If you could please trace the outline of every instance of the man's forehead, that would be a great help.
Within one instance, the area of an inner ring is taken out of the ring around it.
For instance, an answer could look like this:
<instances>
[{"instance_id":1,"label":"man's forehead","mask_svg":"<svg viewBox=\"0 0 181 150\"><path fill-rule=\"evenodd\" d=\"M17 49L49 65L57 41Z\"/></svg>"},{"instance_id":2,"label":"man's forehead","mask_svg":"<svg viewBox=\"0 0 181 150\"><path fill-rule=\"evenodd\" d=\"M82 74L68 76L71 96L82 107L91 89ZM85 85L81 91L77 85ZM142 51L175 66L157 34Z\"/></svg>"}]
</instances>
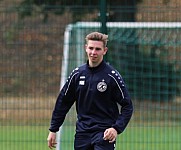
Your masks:
<instances>
[{"instance_id":1,"label":"man's forehead","mask_svg":"<svg viewBox=\"0 0 181 150\"><path fill-rule=\"evenodd\" d=\"M103 42L101 41L89 40L87 44L89 45L87 46L92 45L93 46L94 45L98 46L103 47Z\"/></svg>"}]
</instances>

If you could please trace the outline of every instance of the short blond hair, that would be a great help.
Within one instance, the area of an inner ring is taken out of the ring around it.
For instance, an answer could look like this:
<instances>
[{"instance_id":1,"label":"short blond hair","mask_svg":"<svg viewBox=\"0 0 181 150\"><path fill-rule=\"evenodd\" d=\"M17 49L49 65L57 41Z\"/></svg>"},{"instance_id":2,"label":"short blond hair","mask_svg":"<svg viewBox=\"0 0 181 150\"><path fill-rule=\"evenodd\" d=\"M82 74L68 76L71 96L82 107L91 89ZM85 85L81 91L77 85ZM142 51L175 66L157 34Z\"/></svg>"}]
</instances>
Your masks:
<instances>
[{"instance_id":1,"label":"short blond hair","mask_svg":"<svg viewBox=\"0 0 181 150\"><path fill-rule=\"evenodd\" d=\"M105 48L107 45L108 39L108 35L100 33L101 32L93 32L89 34L88 34L85 39L86 39L87 44L89 40L98 41L102 41Z\"/></svg>"}]
</instances>

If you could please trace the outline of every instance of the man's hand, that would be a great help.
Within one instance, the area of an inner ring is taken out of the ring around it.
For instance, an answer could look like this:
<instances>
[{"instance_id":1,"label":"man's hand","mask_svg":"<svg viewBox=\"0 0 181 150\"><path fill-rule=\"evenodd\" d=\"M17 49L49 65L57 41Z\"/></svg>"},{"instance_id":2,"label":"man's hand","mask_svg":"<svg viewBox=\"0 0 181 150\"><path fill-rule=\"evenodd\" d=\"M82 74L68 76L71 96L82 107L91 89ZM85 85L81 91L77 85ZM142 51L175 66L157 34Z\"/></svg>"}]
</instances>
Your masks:
<instances>
[{"instance_id":1,"label":"man's hand","mask_svg":"<svg viewBox=\"0 0 181 150\"><path fill-rule=\"evenodd\" d=\"M117 131L113 128L109 128L105 130L103 139L105 140L109 140L110 143L112 143L116 140L117 136Z\"/></svg>"},{"instance_id":2,"label":"man's hand","mask_svg":"<svg viewBox=\"0 0 181 150\"><path fill-rule=\"evenodd\" d=\"M47 139L48 143L48 147L51 149L57 147L54 145L58 144L56 142L56 133L52 132L49 132L48 138Z\"/></svg>"}]
</instances>

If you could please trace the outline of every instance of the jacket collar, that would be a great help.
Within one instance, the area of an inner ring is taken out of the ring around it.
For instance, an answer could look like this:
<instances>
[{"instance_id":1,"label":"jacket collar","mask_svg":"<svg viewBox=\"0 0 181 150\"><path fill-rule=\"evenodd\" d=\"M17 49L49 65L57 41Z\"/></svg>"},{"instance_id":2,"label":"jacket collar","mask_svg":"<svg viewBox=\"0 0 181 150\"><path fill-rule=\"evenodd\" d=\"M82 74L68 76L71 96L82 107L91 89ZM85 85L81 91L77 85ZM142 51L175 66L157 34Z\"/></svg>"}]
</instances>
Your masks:
<instances>
[{"instance_id":1,"label":"jacket collar","mask_svg":"<svg viewBox=\"0 0 181 150\"><path fill-rule=\"evenodd\" d=\"M88 70L92 72L96 72L101 70L106 66L106 62L103 60L98 66L94 67L90 67L89 65L89 61L88 60L86 65Z\"/></svg>"}]
</instances>

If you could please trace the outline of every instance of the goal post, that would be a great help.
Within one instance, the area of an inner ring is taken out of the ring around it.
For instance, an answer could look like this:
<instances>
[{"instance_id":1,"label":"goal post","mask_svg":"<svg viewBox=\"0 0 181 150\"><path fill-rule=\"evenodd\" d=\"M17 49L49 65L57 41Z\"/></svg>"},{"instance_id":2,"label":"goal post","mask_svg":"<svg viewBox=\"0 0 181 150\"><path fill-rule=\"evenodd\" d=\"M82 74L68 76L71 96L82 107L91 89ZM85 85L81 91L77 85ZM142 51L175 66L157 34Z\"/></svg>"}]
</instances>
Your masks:
<instances>
[{"instance_id":1,"label":"goal post","mask_svg":"<svg viewBox=\"0 0 181 150\"><path fill-rule=\"evenodd\" d=\"M127 86L132 98L138 100L163 101L173 101L179 94L181 90L180 84L181 82L180 76L181 68L180 60L181 48L181 22L107 22L107 32L109 37L108 46L108 62L116 68L122 75L126 82ZM78 22L76 23L67 25L64 35L64 46L62 62L61 81L61 85L65 84L66 79L71 71L76 67L86 62L86 56L84 47L85 43L85 36L89 33L95 31L101 31L101 23L97 22ZM60 146L57 146L57 149L60 149Z\"/></svg>"}]
</instances>

